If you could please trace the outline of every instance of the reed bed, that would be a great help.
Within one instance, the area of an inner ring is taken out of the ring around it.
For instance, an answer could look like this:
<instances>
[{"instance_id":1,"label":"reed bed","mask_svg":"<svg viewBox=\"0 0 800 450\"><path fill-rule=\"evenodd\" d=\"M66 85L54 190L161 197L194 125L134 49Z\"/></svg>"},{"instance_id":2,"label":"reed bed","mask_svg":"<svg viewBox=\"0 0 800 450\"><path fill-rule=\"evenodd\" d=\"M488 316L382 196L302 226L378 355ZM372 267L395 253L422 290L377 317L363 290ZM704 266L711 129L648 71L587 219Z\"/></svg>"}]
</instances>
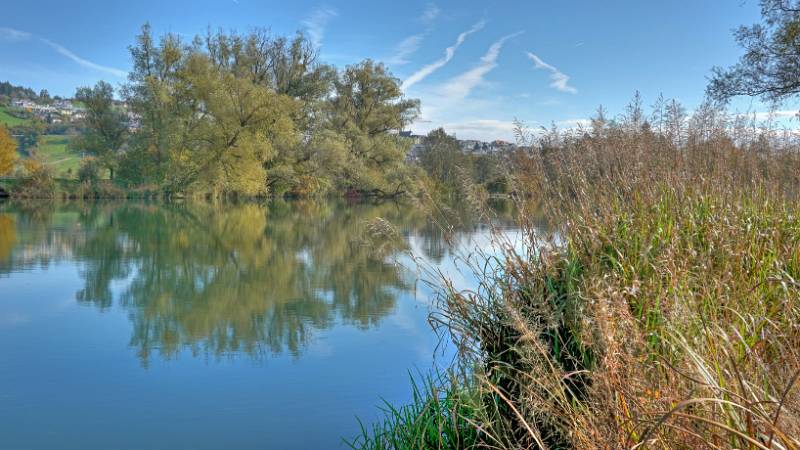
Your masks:
<instances>
[{"instance_id":1,"label":"reed bed","mask_svg":"<svg viewBox=\"0 0 800 450\"><path fill-rule=\"evenodd\" d=\"M440 311L433 320L459 348L455 382L429 385L425 396L416 391L414 404L353 442L361 448L643 449L800 449L800 222L797 205L800 176L800 151L764 132L747 141L736 140L726 127L689 130L681 139L640 126L619 125L546 137L514 157L513 168L523 246L498 231L494 243L501 253L468 258L481 283L471 291L457 291L443 278ZM420 422L433 423L420 405L434 405L442 423L471 424L474 431L467 439L420 440ZM544 236L531 220L533 208L543 208L557 228ZM468 409L451 402L455 395L471 399ZM380 436L407 436L389 441Z\"/></svg>"}]
</instances>

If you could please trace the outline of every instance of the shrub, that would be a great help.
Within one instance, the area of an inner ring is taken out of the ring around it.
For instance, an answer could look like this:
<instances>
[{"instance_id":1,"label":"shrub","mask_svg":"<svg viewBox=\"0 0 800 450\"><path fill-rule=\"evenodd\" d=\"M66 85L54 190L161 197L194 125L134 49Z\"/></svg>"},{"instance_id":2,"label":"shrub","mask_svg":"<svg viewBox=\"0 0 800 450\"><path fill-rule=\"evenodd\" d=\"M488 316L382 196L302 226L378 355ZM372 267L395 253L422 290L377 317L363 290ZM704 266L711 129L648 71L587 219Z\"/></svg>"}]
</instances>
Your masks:
<instances>
[{"instance_id":1,"label":"shrub","mask_svg":"<svg viewBox=\"0 0 800 450\"><path fill-rule=\"evenodd\" d=\"M22 180L13 195L27 198L53 198L55 191L55 182L49 167L36 159L30 158L22 161L22 171L21 178Z\"/></svg>"},{"instance_id":2,"label":"shrub","mask_svg":"<svg viewBox=\"0 0 800 450\"><path fill-rule=\"evenodd\" d=\"M100 178L99 174L101 168L96 158L91 157L87 157L82 160L79 168L77 172L78 180L83 183L96 184Z\"/></svg>"}]
</instances>

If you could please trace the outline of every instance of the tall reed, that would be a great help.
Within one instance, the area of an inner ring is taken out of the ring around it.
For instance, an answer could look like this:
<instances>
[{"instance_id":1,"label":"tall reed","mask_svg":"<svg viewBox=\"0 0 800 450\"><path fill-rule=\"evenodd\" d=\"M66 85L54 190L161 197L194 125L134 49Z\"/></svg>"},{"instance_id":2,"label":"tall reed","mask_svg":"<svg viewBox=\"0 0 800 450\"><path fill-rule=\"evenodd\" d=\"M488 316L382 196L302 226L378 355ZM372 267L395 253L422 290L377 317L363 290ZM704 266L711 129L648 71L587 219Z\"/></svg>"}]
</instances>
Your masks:
<instances>
[{"instance_id":1,"label":"tall reed","mask_svg":"<svg viewBox=\"0 0 800 450\"><path fill-rule=\"evenodd\" d=\"M769 137L738 143L727 127L688 130L680 140L646 126L625 124L543 137L513 158L513 187L518 196L523 246L498 231L494 239L500 254L473 261L481 284L472 291L456 291L445 279L437 322L459 348L458 369L468 374L465 386L478 401L462 420L475 424L476 441L458 448L638 449L799 449L800 445L800 224L797 205L800 174L800 152ZM543 237L530 218L532 205L544 209L557 226L552 235ZM451 415L465 414L464 410L449 410Z\"/></svg>"}]
</instances>

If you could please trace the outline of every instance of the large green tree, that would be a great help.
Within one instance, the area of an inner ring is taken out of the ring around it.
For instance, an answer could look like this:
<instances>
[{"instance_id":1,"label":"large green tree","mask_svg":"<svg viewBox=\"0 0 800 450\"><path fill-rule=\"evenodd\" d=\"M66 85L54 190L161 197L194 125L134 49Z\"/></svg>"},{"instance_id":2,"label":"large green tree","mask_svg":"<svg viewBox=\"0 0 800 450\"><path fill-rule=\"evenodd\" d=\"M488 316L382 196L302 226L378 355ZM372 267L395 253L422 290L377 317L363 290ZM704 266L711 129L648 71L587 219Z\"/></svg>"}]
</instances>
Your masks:
<instances>
[{"instance_id":1,"label":"large green tree","mask_svg":"<svg viewBox=\"0 0 800 450\"><path fill-rule=\"evenodd\" d=\"M153 181L171 193L195 189L242 193L251 195L263 193L266 186L265 163L272 157L274 145L285 145L297 137L291 117L296 106L289 96L279 94L262 83L253 75L261 64L255 57L237 57L242 51L234 38L221 37L203 42L198 38L191 44L185 44L175 35L166 35L156 45L149 28L145 26L131 51L135 67L124 95L141 121L141 128L134 140L134 150L130 155L130 165L148 165L130 173L149 172ZM232 41L236 52L219 43Z\"/></svg>"},{"instance_id":2,"label":"large green tree","mask_svg":"<svg viewBox=\"0 0 800 450\"><path fill-rule=\"evenodd\" d=\"M342 134L347 143L348 159L341 182L343 188L375 195L396 195L410 191L413 184L409 166L404 163L411 142L392 133L404 129L419 113L419 100L404 98L398 79L390 74L383 64L366 60L361 63L347 67L336 79L329 107L329 127Z\"/></svg>"},{"instance_id":3,"label":"large green tree","mask_svg":"<svg viewBox=\"0 0 800 450\"><path fill-rule=\"evenodd\" d=\"M84 140L86 148L113 149L118 167L118 183L154 186L168 193L187 192L262 194L269 192L311 195L337 190L373 195L395 195L411 191L414 184L413 169L404 163L410 143L396 135L418 114L419 101L404 98L398 81L383 66L368 60L337 73L333 67L318 62L315 49L301 33L289 38L272 36L262 29L245 34L216 32L185 42L172 33L156 39L146 24L130 50L134 66L121 92L135 125L135 132L123 136L124 145L108 145L103 125L115 123L112 113L110 87L103 85L81 91L82 97L98 102L96 118L88 123L91 131Z\"/></svg>"},{"instance_id":4,"label":"large green tree","mask_svg":"<svg viewBox=\"0 0 800 450\"><path fill-rule=\"evenodd\" d=\"M431 178L444 187L451 189L457 188L460 180L466 175L471 175L468 169L469 163L466 156L462 151L456 138L447 134L444 129L440 128L430 131L426 138L424 146L419 155L419 163Z\"/></svg>"},{"instance_id":5,"label":"large green tree","mask_svg":"<svg viewBox=\"0 0 800 450\"><path fill-rule=\"evenodd\" d=\"M86 110L85 131L70 142L75 150L86 152L97 158L98 162L109 171L109 177L113 180L116 167L118 154L125 143L128 129L127 118L124 111L115 105L113 96L114 92L113 87L108 83L100 81L93 87L82 87L77 90L75 98L84 104Z\"/></svg>"}]
</instances>

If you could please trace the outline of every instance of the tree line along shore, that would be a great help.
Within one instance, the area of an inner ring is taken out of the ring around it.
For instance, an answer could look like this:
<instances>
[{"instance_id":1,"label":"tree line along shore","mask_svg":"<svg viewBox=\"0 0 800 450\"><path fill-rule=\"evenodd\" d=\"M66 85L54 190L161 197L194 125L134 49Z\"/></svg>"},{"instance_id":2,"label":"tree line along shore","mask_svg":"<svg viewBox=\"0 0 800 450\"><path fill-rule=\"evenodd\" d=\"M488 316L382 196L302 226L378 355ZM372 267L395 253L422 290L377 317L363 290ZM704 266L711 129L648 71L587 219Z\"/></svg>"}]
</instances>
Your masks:
<instances>
[{"instance_id":1,"label":"tree line along shore","mask_svg":"<svg viewBox=\"0 0 800 450\"><path fill-rule=\"evenodd\" d=\"M146 24L130 49L133 66L127 81L116 89L106 82L78 89L73 100L79 107L80 121L73 126L68 146L77 154L86 155L78 167L70 168L70 177L57 176L40 158L25 158L17 165L9 136L5 136L3 175L11 175L14 180L4 184L9 192L18 197L280 197L304 197L334 195L381 198L417 195L430 180L429 171L447 177L428 153L449 152L459 143L441 131L424 138L424 149L411 155L413 141L402 132L419 113L419 100L405 98L398 82L383 64L368 60L339 70L320 61L311 43L300 33L293 37L274 36L262 29L245 34L213 32L186 42L171 33L156 39ZM502 189L501 155L463 155L456 160L469 171L462 174L493 190ZM37 136L44 133L27 123L12 123L21 150L37 149ZM23 89L16 94L32 95Z\"/></svg>"}]
</instances>

